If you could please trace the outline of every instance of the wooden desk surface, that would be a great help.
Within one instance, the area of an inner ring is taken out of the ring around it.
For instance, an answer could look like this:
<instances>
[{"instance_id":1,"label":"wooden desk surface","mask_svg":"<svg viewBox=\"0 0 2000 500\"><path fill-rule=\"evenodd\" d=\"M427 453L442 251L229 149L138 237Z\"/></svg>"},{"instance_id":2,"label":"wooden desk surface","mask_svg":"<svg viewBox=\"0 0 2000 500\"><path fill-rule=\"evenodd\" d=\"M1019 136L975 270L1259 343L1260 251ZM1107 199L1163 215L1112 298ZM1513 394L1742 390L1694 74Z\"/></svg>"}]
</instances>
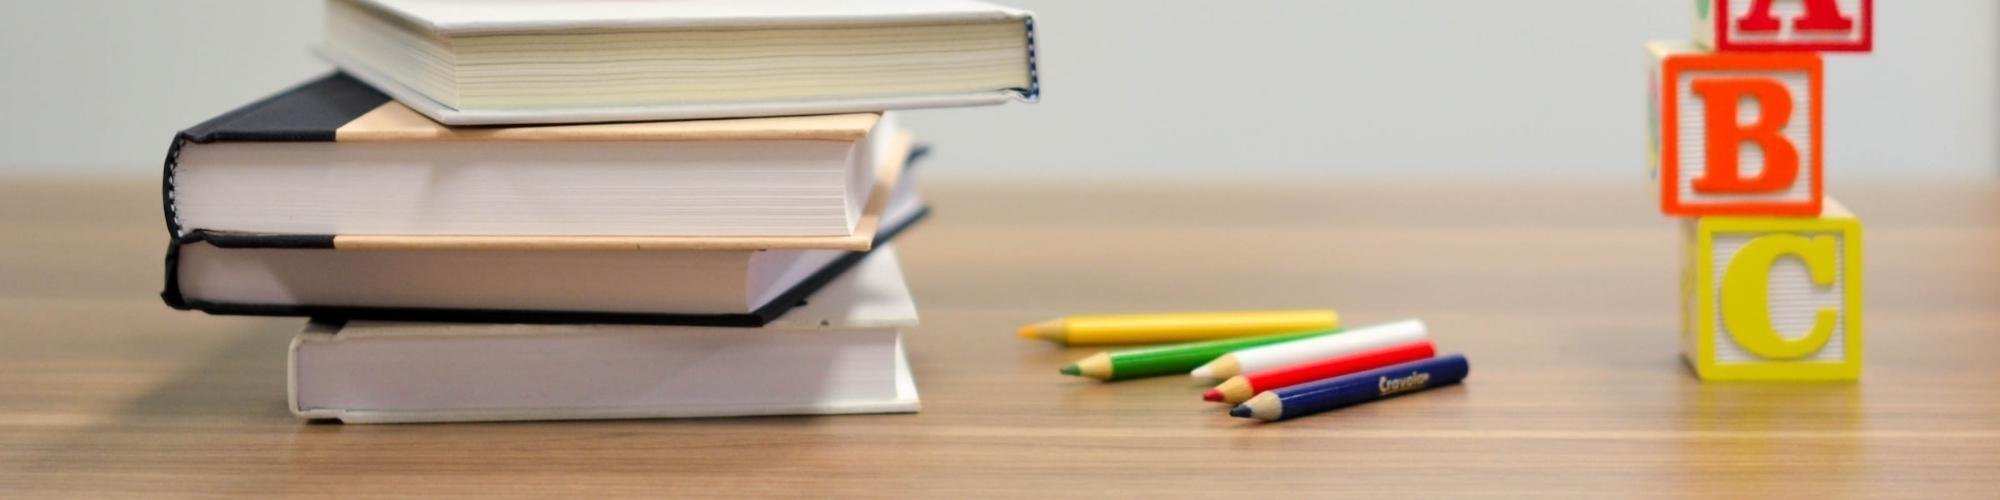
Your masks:
<instances>
[{"instance_id":1,"label":"wooden desk surface","mask_svg":"<svg viewBox=\"0 0 2000 500\"><path fill-rule=\"evenodd\" d=\"M758 494L953 497L978 494L1211 496L1218 493L1685 496L1690 494L1969 497L2000 492L2000 189L1987 185L1835 190L1867 222L1867 368L1861 384L1741 385L1696 383L1676 356L1677 227L1648 207L1645 186L1577 187L1466 186L1065 187L1054 190L933 185L937 216L899 244L923 314L923 326L907 335L925 409L916 415L454 425L352 426L301 423L285 412L283 352L298 320L218 317L171 311L156 299L164 236L151 179L0 181L0 497L221 493L269 495L492 493L543 496ZM1088 354L1015 339L1013 327L1062 312L1336 306L1352 324L1422 316L1444 350L1467 352L1475 368L1465 385L1275 425L1250 425L1197 400L1199 386L1179 377L1100 385L1054 374L1064 362Z\"/></svg>"}]
</instances>

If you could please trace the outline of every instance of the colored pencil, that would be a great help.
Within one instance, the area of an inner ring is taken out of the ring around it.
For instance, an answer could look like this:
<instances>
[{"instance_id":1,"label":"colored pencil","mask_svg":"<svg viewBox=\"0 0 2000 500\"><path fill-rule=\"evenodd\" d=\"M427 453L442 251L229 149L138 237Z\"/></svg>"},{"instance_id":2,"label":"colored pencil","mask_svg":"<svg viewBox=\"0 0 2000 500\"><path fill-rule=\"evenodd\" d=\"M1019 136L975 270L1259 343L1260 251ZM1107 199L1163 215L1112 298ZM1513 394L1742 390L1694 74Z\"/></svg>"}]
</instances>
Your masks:
<instances>
[{"instance_id":1,"label":"colored pencil","mask_svg":"<svg viewBox=\"0 0 2000 500\"><path fill-rule=\"evenodd\" d=\"M1183 342L1295 332L1328 330L1339 327L1337 313L1331 310L1290 310L1286 311L1261 311L1075 316L1059 318L1021 327L1017 333L1023 338L1040 339L1067 345L1120 345Z\"/></svg>"},{"instance_id":2,"label":"colored pencil","mask_svg":"<svg viewBox=\"0 0 2000 500\"><path fill-rule=\"evenodd\" d=\"M1456 383L1464 379L1470 370L1464 355L1455 355L1426 359L1268 391L1258 395L1231 409L1230 416L1271 421L1288 419L1377 400L1392 396Z\"/></svg>"},{"instance_id":3,"label":"colored pencil","mask_svg":"<svg viewBox=\"0 0 2000 500\"><path fill-rule=\"evenodd\" d=\"M1331 334L1338 330L1323 330L1205 341L1098 353L1061 369L1062 374L1088 377L1109 381L1172 374L1180 374L1226 353L1245 348Z\"/></svg>"},{"instance_id":4,"label":"colored pencil","mask_svg":"<svg viewBox=\"0 0 2000 500\"><path fill-rule=\"evenodd\" d=\"M1229 353L1189 372L1192 377L1204 379L1225 379L1246 373L1259 371L1326 358L1348 355L1353 353L1426 339L1426 326L1419 320L1406 320L1347 331L1340 334L1251 348Z\"/></svg>"},{"instance_id":5,"label":"colored pencil","mask_svg":"<svg viewBox=\"0 0 2000 500\"><path fill-rule=\"evenodd\" d=\"M1281 367L1270 370L1235 376L1205 392L1202 397L1206 401L1238 404L1257 394L1270 390L1431 357L1435 355L1434 345L1428 339L1332 358Z\"/></svg>"}]
</instances>

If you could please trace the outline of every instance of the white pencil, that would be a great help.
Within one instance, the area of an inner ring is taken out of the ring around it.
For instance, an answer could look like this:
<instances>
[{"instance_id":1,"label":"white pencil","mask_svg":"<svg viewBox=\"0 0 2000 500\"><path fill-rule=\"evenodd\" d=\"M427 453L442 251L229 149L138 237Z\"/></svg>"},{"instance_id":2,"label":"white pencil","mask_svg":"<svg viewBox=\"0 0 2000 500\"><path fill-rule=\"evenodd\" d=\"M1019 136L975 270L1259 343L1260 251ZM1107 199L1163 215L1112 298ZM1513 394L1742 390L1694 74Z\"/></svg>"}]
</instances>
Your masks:
<instances>
[{"instance_id":1,"label":"white pencil","mask_svg":"<svg viewBox=\"0 0 2000 500\"><path fill-rule=\"evenodd\" d=\"M1200 379L1224 379L1247 373L1260 371L1406 343L1427 338L1427 329L1422 321L1413 319L1384 324L1327 335L1238 350L1220 357L1191 371L1190 376Z\"/></svg>"}]
</instances>

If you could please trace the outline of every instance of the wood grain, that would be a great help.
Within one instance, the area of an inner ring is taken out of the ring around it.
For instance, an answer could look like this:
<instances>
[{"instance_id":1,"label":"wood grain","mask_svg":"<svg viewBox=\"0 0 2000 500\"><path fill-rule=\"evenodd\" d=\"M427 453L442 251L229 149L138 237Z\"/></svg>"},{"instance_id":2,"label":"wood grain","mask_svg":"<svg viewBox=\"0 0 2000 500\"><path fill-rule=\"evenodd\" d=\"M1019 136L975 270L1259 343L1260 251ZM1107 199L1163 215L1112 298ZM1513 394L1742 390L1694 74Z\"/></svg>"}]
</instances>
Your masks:
<instances>
[{"instance_id":1,"label":"wood grain","mask_svg":"<svg viewBox=\"0 0 2000 500\"><path fill-rule=\"evenodd\" d=\"M931 186L937 216L898 244L925 319L907 338L926 408L918 415L462 425L352 426L301 423L284 412L283 352L297 320L209 316L168 310L156 298L165 233L157 213L157 184L147 179L42 179L16 176L0 183L0 408L0 497L445 495L560 496L1035 496L1281 494L1500 496L1990 496L2000 485L2000 253L2000 189L1990 185L1877 187L1835 192L1867 223L1868 364L1861 384L1698 384L1676 357L1677 228L1649 206L1645 186ZM1063 313L1335 306L1353 325L1422 316L1443 351L1467 353L1475 369L1465 384L1324 415L1262 426L1226 418L1181 377L1102 384L1057 376L1058 366L1092 352L1015 339L1015 326Z\"/></svg>"}]
</instances>

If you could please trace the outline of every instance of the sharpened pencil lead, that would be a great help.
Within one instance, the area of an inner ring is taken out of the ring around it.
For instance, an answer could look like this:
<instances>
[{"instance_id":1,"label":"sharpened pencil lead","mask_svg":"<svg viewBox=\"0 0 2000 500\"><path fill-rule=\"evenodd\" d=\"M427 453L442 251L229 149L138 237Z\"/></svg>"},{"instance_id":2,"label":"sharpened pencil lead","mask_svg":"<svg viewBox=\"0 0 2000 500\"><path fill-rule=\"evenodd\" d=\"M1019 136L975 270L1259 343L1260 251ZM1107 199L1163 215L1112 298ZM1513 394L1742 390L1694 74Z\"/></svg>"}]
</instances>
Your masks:
<instances>
[{"instance_id":1,"label":"sharpened pencil lead","mask_svg":"<svg viewBox=\"0 0 2000 500\"><path fill-rule=\"evenodd\" d=\"M1081 370L1079 366L1075 364L1070 364L1060 369L1060 373L1064 375L1075 376L1081 376Z\"/></svg>"},{"instance_id":2,"label":"sharpened pencil lead","mask_svg":"<svg viewBox=\"0 0 2000 500\"><path fill-rule=\"evenodd\" d=\"M1016 331L1019 338L1050 341L1060 344L1067 344L1067 336L1065 326L1061 319L1043 321L1023 326Z\"/></svg>"},{"instance_id":3,"label":"sharpened pencil lead","mask_svg":"<svg viewBox=\"0 0 2000 500\"><path fill-rule=\"evenodd\" d=\"M1239 405L1232 408L1229 413L1231 417L1246 418L1250 418L1254 415L1252 409L1247 405Z\"/></svg>"}]
</instances>

